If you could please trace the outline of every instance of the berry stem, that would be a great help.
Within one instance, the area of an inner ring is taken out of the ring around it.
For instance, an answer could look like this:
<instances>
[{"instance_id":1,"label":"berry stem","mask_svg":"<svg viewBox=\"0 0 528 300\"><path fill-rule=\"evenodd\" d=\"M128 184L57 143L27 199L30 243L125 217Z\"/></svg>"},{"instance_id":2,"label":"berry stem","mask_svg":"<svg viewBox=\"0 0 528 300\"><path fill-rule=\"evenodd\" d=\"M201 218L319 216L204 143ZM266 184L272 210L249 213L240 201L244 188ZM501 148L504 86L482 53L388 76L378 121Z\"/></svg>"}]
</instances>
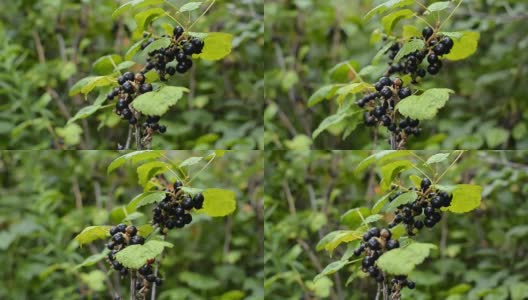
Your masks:
<instances>
[{"instance_id":1,"label":"berry stem","mask_svg":"<svg viewBox=\"0 0 528 300\"><path fill-rule=\"evenodd\" d=\"M133 271L131 272L130 287L130 300L134 300L136 299L135 295L135 291L136 281L135 271Z\"/></svg>"}]
</instances>

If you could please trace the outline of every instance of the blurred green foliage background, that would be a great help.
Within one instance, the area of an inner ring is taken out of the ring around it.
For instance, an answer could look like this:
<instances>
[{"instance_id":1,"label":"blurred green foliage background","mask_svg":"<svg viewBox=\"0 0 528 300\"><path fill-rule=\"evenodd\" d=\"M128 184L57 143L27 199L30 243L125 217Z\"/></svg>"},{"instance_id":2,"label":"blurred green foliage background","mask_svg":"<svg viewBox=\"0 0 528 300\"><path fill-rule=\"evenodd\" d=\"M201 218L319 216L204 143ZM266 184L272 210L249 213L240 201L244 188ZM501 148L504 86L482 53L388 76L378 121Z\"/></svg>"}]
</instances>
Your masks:
<instances>
[{"instance_id":1,"label":"blurred green foliage background","mask_svg":"<svg viewBox=\"0 0 528 300\"><path fill-rule=\"evenodd\" d=\"M116 291L127 300L129 281L118 277L104 260L92 266L75 267L92 255L102 252L107 241L100 240L80 248L73 238L87 226L117 224L113 210L119 206L128 204L133 197L142 192L134 167L128 163L109 175L106 170L109 163L123 153L108 151L15 151L2 151L0 157L0 259L3 263L0 273L0 299L113 299ZM263 282L263 159L259 151L239 151L226 153L223 157L217 159L192 182L193 186L199 188L223 188L235 191L238 205L235 213L225 218L210 218L203 215L195 215L193 223L184 229L171 231L166 239L176 246L165 250L160 270L164 283L158 290L158 299L219 299L226 300L249 299L264 299ZM165 154L174 161L204 155L209 152L172 151ZM145 224L151 217L151 205L140 208L144 215L134 221L135 226Z\"/></svg>"},{"instance_id":2,"label":"blurred green foliage background","mask_svg":"<svg viewBox=\"0 0 528 300\"><path fill-rule=\"evenodd\" d=\"M316 252L316 245L327 233L340 229L355 230L340 223L340 217L351 209L363 206L370 207L385 194L380 192L379 168L375 167L358 174L354 170L358 163L372 153L365 151L275 151L266 153L265 178L265 285L266 296L272 299L375 299L376 282L362 273L360 261L348 265L336 273L314 282L314 277L331 262L338 261L347 249L355 249L358 243L341 244L330 258L326 251ZM478 209L466 214L444 214L441 222L432 229L422 230L414 239L420 242L432 243L438 246L437 250L411 274L410 279L416 282L416 290L403 289L402 299L430 300L434 299L465 300L490 300L525 299L528 294L528 276L525 271L528 264L528 245L525 241L528 234L528 204L525 200L528 196L528 153L524 151L509 151L499 152L471 151L463 154L462 159L449 170L440 183L446 185L462 183L476 184L483 186L482 203ZM376 226L386 226L393 218L393 214L387 214L385 219L378 221ZM414 151L424 159L438 152L429 151ZM449 164L445 161L438 169L443 171Z\"/></svg>"},{"instance_id":3,"label":"blurred green foliage background","mask_svg":"<svg viewBox=\"0 0 528 300\"><path fill-rule=\"evenodd\" d=\"M382 46L382 42L371 43L372 32L383 29L380 22L381 16L377 16L368 21L363 18L368 11L386 0L362 1L269 0L265 6L265 61L269 62L265 71L266 87L265 93L266 107L264 115L266 147L273 149L388 149L388 143L380 137L378 143L374 144L373 129L360 125L345 141L341 137L347 124L343 121L313 140L311 135L323 120L337 111L337 104L333 101L327 101L310 108L306 107L309 97L319 88L331 82L327 72L339 62L350 60L356 61L360 69L370 64L371 60ZM528 145L528 106L526 101L524 81L527 75L528 55L528 27L524 26L528 18L526 0L498 1L475 0L463 2L448 23L442 29L446 31L479 31L481 36L477 52L463 61L447 63L436 77L426 76L421 88L443 87L453 89L455 94L434 120L422 122L423 134L418 138L412 138L407 147L411 149L525 149ZM400 23L393 33L401 36L401 24L412 24L422 29L426 24L414 18ZM452 2L450 10L441 13L441 20L445 19L457 2ZM417 4L409 7L420 14L424 9ZM437 1L419 1L426 6ZM373 83L379 78L366 78ZM435 20L433 14L427 19Z\"/></svg>"},{"instance_id":4,"label":"blurred green foliage background","mask_svg":"<svg viewBox=\"0 0 528 300\"><path fill-rule=\"evenodd\" d=\"M136 25L131 14L126 14L112 21L111 14L116 8L128 1L98 0L69 1L63 0L18 0L3 2L0 14L0 142L1 149L47 149L51 148L86 149L117 149L117 143L125 144L129 124L119 120L110 107L95 115L77 122L80 130L63 130L68 119L83 107L93 102L97 95L92 93L85 101L82 96L68 97L68 90L80 79L92 74L92 63L102 56L114 53L123 55L135 41L130 38ZM220 31L235 35L233 52L223 60L214 62L200 61L186 76L177 76L171 84L188 87L191 91L162 120L168 127L167 133L154 137L153 149L263 149L262 97L264 85L262 56L263 38L263 0L245 0L232 2L217 1L210 12L194 26L192 30L201 32ZM168 17L155 21L153 32L161 33L161 23L172 22ZM172 4L179 6L189 1L171 0ZM64 145L64 136L74 136L73 143L69 138ZM191 16L196 19L205 7L199 11Z\"/></svg>"}]
</instances>

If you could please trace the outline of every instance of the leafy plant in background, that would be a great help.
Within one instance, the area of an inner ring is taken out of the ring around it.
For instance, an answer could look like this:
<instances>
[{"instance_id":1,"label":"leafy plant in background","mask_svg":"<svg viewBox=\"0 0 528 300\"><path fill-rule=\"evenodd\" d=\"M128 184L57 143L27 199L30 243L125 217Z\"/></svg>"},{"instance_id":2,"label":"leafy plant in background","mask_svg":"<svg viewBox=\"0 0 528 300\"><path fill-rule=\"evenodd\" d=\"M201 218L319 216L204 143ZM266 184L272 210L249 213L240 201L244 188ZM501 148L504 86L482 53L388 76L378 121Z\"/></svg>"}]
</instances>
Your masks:
<instances>
[{"instance_id":1,"label":"leafy plant in background","mask_svg":"<svg viewBox=\"0 0 528 300\"><path fill-rule=\"evenodd\" d=\"M161 151L141 151L129 153L116 159L108 166L108 173L112 172L127 162L139 163L138 170L139 183L143 187L144 191L131 200L129 204L118 213L123 215L123 223L113 226L89 226L74 238L81 246L99 239L111 238L102 253L87 258L79 267L92 265L106 258L113 269L123 277L130 277L130 299L150 299L156 299L156 290L163 282L158 268L164 248L172 248L173 244L165 240L167 234L171 229L184 227L192 221L191 212L202 213L212 217L220 217L232 214L236 207L235 194L231 191L217 188L201 189L191 187L192 181L213 162L216 157L223 155L223 151L216 151L205 157L191 157L176 165L167 158ZM150 204L156 204L153 210L153 220L148 224L134 224L135 220L142 215L137 209ZM191 176L188 169L202 161L208 162ZM178 179L174 182L169 182L163 174L168 172ZM116 290L115 299L123 299Z\"/></svg>"},{"instance_id":2,"label":"leafy plant in background","mask_svg":"<svg viewBox=\"0 0 528 300\"><path fill-rule=\"evenodd\" d=\"M339 108L337 113L326 118L313 133L313 138L334 125L346 122L343 138L347 138L362 121L367 127L375 127L375 141L379 133L389 136L388 141L392 149L403 149L410 136L421 134L420 121L433 119L449 99L449 94L454 91L444 88L432 88L424 90L418 86L428 74L432 76L437 74L443 66L443 60L458 61L467 58L476 51L480 33L471 31L451 32L444 31L445 25L464 1L460 0L446 18L441 19L441 14L449 9L451 1L437 2L427 6L415 1L388 1L377 6L364 16L367 20L378 14L385 15L381 20L384 34L377 30L373 36L374 41L382 39L387 44L380 49L373 59L372 64L356 72L358 66L351 61L346 61L335 66L330 72L337 76L351 78L351 83L339 83L327 85L316 91L309 100L308 106L313 106L327 99L336 98ZM399 35L394 31L398 22L410 18L423 22L427 26L419 28L412 23L404 25ZM374 85L363 80L362 76L375 74L382 70L384 74ZM379 63L383 54L389 54L388 68ZM421 6L422 12L416 12L404 7L414 5L416 2ZM354 95L363 92L365 96L354 104ZM386 130L381 130L381 126L386 127Z\"/></svg>"},{"instance_id":3,"label":"leafy plant in background","mask_svg":"<svg viewBox=\"0 0 528 300\"><path fill-rule=\"evenodd\" d=\"M74 122L80 119L87 118L101 109L115 105L115 113L130 124L126 143L118 143L118 149L129 149L134 135L136 149L151 148L153 135L166 132L166 126L158 123L163 115L182 98L184 93L190 91L186 88L166 84L173 75L187 72L193 65L192 59L217 60L224 58L231 52L233 35L219 32L199 33L191 31L198 20L206 14L216 1L212 0L197 18L191 19L192 13L201 7L205 2L189 2L178 8L167 1L135 0L124 4L111 15L114 19L126 12L132 11L137 25L132 38L142 38L129 48L124 57L116 54L104 56L94 62L93 69L100 76L90 76L80 80L70 90L70 96L81 93L86 95L96 88L101 88L98 96L93 105L85 107L69 120L68 125L64 130L75 136L82 130ZM174 26L167 23L162 23L163 35L148 31L152 23L158 19L169 20ZM122 71L132 68L138 64L144 64L143 68L137 73L129 71L122 74ZM111 101L117 98L117 104L104 105L105 101Z\"/></svg>"},{"instance_id":4,"label":"leafy plant in background","mask_svg":"<svg viewBox=\"0 0 528 300\"><path fill-rule=\"evenodd\" d=\"M342 216L341 221L354 230L339 230L328 233L317 245L317 250L327 250L331 255L339 244L362 240L360 245L355 249L351 248L339 260L328 265L314 280L331 274L352 263L362 261L361 270L378 282L378 292L376 299L380 298L394 300L401 299L401 292L403 288L415 289L415 283L406 277L429 256L430 252L438 247L434 244L419 242L412 238L425 228L432 228L442 219L442 215L450 212L459 214L469 212L481 206L482 187L471 184L442 185L442 179L461 158L464 152L440 153L425 159L412 152L402 151L384 151L372 155L360 162L355 172L362 172L372 164L377 164L381 169L381 179L380 188L387 193L375 203L372 208L362 207L351 209ZM371 225L394 213L392 221L387 227ZM451 158L453 160L445 170L439 170L435 165ZM363 259L350 259L354 256L363 256ZM403 160L402 156L408 156Z\"/></svg>"}]
</instances>

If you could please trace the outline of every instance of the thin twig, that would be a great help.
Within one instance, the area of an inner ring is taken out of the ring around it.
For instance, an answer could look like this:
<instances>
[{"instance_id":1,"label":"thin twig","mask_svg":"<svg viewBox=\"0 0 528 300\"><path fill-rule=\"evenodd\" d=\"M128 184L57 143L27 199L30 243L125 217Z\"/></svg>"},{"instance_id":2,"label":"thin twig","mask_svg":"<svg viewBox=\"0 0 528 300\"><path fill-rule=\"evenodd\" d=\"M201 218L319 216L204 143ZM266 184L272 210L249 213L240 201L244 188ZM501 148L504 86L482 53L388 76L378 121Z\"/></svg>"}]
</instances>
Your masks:
<instances>
[{"instance_id":1,"label":"thin twig","mask_svg":"<svg viewBox=\"0 0 528 300\"><path fill-rule=\"evenodd\" d=\"M129 129L126 143L124 149L125 150L129 150L130 146L133 133L132 134L133 130L133 126L131 125L129 125Z\"/></svg>"},{"instance_id":2,"label":"thin twig","mask_svg":"<svg viewBox=\"0 0 528 300\"><path fill-rule=\"evenodd\" d=\"M453 15L458 8L462 3L465 0L460 0L456 7L453 10L450 14L439 27L438 30L439 32L440 30Z\"/></svg>"},{"instance_id":3,"label":"thin twig","mask_svg":"<svg viewBox=\"0 0 528 300\"><path fill-rule=\"evenodd\" d=\"M188 31L196 24L198 20L202 17L209 11L216 1L217 0L213 0L211 3L201 15L187 28L187 32Z\"/></svg>"}]
</instances>

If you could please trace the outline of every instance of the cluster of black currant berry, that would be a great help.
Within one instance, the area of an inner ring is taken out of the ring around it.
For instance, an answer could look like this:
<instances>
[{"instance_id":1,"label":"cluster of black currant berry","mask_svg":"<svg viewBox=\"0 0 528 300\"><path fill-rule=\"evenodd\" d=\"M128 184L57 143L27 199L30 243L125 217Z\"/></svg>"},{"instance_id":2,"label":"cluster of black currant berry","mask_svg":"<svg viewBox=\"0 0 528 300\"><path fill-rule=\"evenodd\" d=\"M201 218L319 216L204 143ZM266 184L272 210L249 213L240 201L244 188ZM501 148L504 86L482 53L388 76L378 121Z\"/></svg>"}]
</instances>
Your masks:
<instances>
[{"instance_id":1,"label":"cluster of black currant berry","mask_svg":"<svg viewBox=\"0 0 528 300\"><path fill-rule=\"evenodd\" d=\"M396 74L404 75L409 74L412 79L412 84L416 84L419 77L425 77L427 73L434 75L438 73L442 66L441 56L449 54L454 44L452 39L447 36L436 34L431 27L425 27L422 32L422 38L425 42L424 48L405 55L399 62L395 63L394 60L403 45L398 42L393 43L386 53L389 58L389 66L384 76L375 84L376 92L370 93L366 95L361 99L357 101L358 106L366 109L363 117L365 125L370 126L376 126L381 125L387 127L392 134L389 142L395 150L403 147L406 141L408 136L420 134L419 121L408 118L400 120L394 110L395 105L403 99L413 94L413 92L410 87L403 87L403 81L399 78L391 79L389 76ZM428 66L422 68L422 62L427 56Z\"/></svg>"},{"instance_id":2,"label":"cluster of black currant berry","mask_svg":"<svg viewBox=\"0 0 528 300\"><path fill-rule=\"evenodd\" d=\"M363 235L363 241L358 248L354 250L354 256L360 257L364 252L365 256L362 261L362 271L369 274L370 277L375 278L376 281L380 283L385 281L387 275L384 274L376 265L376 260L384 253L400 247L397 239L391 239L392 235L391 231L385 228L381 229L374 227L369 230L368 232ZM398 275L393 279L391 280L392 286L390 290L390 293L395 296L399 295L401 288L406 287L413 289L415 288L415 282L407 280L407 276L403 275ZM390 298L394 300L399 298Z\"/></svg>"},{"instance_id":3,"label":"cluster of black currant berry","mask_svg":"<svg viewBox=\"0 0 528 300\"><path fill-rule=\"evenodd\" d=\"M166 75L172 76L177 72L182 74L188 71L192 67L193 63L191 58L193 54L201 54L204 47L204 43L201 39L184 34L184 30L181 26L177 26L174 30L171 39L171 44L165 48L158 49L148 53L147 63L145 67L145 73L153 69L159 74L160 80L165 81L167 80ZM144 49L157 39L151 38L140 46ZM170 66L166 66L170 63L175 60L177 61L176 67ZM162 37L170 37L165 35Z\"/></svg>"},{"instance_id":4,"label":"cluster of black currant berry","mask_svg":"<svg viewBox=\"0 0 528 300\"><path fill-rule=\"evenodd\" d=\"M161 278L155 275L152 265L156 260L153 258L147 260L145 264L138 269L139 276L136 280L135 286L137 293L143 295L143 298L146 299L146 296L149 291L152 284L154 283L158 286L162 285L163 281Z\"/></svg>"},{"instance_id":5,"label":"cluster of black currant berry","mask_svg":"<svg viewBox=\"0 0 528 300\"><path fill-rule=\"evenodd\" d=\"M116 97L118 97L118 101L116 105L116 114L127 120L132 125L137 124L138 120L133 109L129 106L138 95L150 92L154 89L150 83L145 83L145 77L142 72L138 73L126 72L116 80L120 86L115 88L107 95L107 100L112 100Z\"/></svg>"},{"instance_id":6,"label":"cluster of black currant berry","mask_svg":"<svg viewBox=\"0 0 528 300\"><path fill-rule=\"evenodd\" d=\"M131 225L129 227L125 224L120 224L115 226L110 229L111 241L105 246L111 251L107 257L109 262L115 270L119 272L123 276L128 275L129 270L119 263L116 258L116 254L123 249L130 245L141 245L145 243L145 239L137 234L138 232L136 227Z\"/></svg>"},{"instance_id":7,"label":"cluster of black currant berry","mask_svg":"<svg viewBox=\"0 0 528 300\"><path fill-rule=\"evenodd\" d=\"M431 228L440 221L442 216L439 208L451 206L452 195L444 191L441 191L431 186L431 181L425 177L421 182L420 191L418 191L418 197L415 201L399 206L395 212L395 217L393 221L389 226L391 228L400 223L403 223L409 235L412 236L416 234L415 229L417 231L421 229L425 226ZM399 191L389 197L389 201L392 201L403 193ZM416 218L421 216L423 212L424 216L423 220L417 219ZM408 190L417 190L413 187Z\"/></svg>"},{"instance_id":8,"label":"cluster of black currant berry","mask_svg":"<svg viewBox=\"0 0 528 300\"><path fill-rule=\"evenodd\" d=\"M414 120L409 118L405 118L397 122L396 118L396 114L394 109L397 102L405 98L409 97L412 93L411 89L407 87L403 87L403 82L399 77L392 80L388 77L381 77L375 85L376 92L370 93L361 99L357 101L357 105L366 109L363 116L364 122L366 126L374 126L381 125L386 127L389 131L394 133L395 138L395 142L399 143L404 140L407 136L414 135L419 135L421 131L418 127L420 120Z\"/></svg>"},{"instance_id":9,"label":"cluster of black currant berry","mask_svg":"<svg viewBox=\"0 0 528 300\"><path fill-rule=\"evenodd\" d=\"M153 210L153 224L159 226L162 233L166 234L170 229L177 228L182 228L186 225L191 223L192 219L190 212L193 209L199 209L203 208L204 198L200 192L193 197L189 194L184 193L181 188L184 184L180 181L178 181L173 184L173 189L168 189L166 197L156 205Z\"/></svg>"}]
</instances>

